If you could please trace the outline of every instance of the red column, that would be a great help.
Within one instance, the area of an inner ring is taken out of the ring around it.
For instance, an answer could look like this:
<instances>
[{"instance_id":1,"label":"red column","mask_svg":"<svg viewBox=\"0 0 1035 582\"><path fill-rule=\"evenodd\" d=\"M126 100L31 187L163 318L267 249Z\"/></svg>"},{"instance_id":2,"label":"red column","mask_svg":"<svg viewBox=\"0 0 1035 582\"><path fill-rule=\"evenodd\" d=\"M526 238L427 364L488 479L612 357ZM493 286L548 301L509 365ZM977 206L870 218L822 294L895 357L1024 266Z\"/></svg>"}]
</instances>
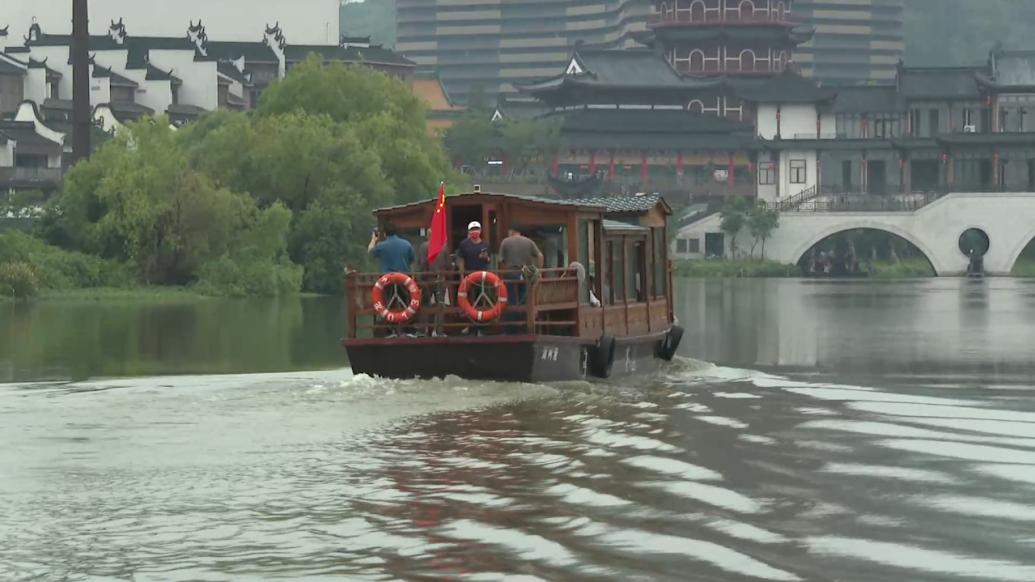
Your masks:
<instances>
[{"instance_id":1,"label":"red column","mask_svg":"<svg viewBox=\"0 0 1035 582\"><path fill-rule=\"evenodd\" d=\"M555 155L553 158L551 166L551 175L556 178L559 173L559 156Z\"/></svg>"},{"instance_id":2,"label":"red column","mask_svg":"<svg viewBox=\"0 0 1035 582\"><path fill-rule=\"evenodd\" d=\"M589 174L593 176L596 172L596 154L595 150L590 151L589 170Z\"/></svg>"},{"instance_id":3,"label":"red column","mask_svg":"<svg viewBox=\"0 0 1035 582\"><path fill-rule=\"evenodd\" d=\"M641 173L641 179L645 184L649 179L649 173L648 156L646 152L642 152Z\"/></svg>"},{"instance_id":4,"label":"red column","mask_svg":"<svg viewBox=\"0 0 1035 582\"><path fill-rule=\"evenodd\" d=\"M616 178L616 167L615 154L613 149L610 154L610 158L608 172L608 179L612 181Z\"/></svg>"},{"instance_id":5,"label":"red column","mask_svg":"<svg viewBox=\"0 0 1035 582\"><path fill-rule=\"evenodd\" d=\"M677 159L676 170L677 176L682 177L684 174L684 162L683 153L679 152L677 155Z\"/></svg>"}]
</instances>

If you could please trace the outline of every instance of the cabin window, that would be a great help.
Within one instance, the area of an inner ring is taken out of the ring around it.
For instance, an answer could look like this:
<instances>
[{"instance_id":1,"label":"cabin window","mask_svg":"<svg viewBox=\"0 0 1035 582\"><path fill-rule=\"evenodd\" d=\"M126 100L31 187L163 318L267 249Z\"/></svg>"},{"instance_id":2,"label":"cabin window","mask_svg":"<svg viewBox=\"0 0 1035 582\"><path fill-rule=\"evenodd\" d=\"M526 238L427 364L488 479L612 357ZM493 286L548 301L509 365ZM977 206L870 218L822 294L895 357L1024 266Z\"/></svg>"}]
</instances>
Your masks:
<instances>
[{"instance_id":1,"label":"cabin window","mask_svg":"<svg viewBox=\"0 0 1035 582\"><path fill-rule=\"evenodd\" d=\"M668 242L665 238L665 229L661 228L652 228L651 231L652 242L654 243L654 297L664 297L668 288L668 274L667 270L668 260Z\"/></svg>"},{"instance_id":2,"label":"cabin window","mask_svg":"<svg viewBox=\"0 0 1035 582\"><path fill-rule=\"evenodd\" d=\"M638 302L645 302L647 298L646 282L646 245L645 241L635 241L632 246L630 281L631 289L633 293L633 298Z\"/></svg>"},{"instance_id":3,"label":"cabin window","mask_svg":"<svg viewBox=\"0 0 1035 582\"><path fill-rule=\"evenodd\" d=\"M609 303L613 305L623 303L625 299L625 273L624 246L620 239L617 241L609 241L607 244L610 272L610 290Z\"/></svg>"},{"instance_id":4,"label":"cabin window","mask_svg":"<svg viewBox=\"0 0 1035 582\"><path fill-rule=\"evenodd\" d=\"M790 160L789 164L790 166L790 170L789 175L791 184L807 184L807 160L799 159L797 160Z\"/></svg>"},{"instance_id":5,"label":"cabin window","mask_svg":"<svg viewBox=\"0 0 1035 582\"><path fill-rule=\"evenodd\" d=\"M775 162L762 162L758 164L759 185L775 185Z\"/></svg>"}]
</instances>

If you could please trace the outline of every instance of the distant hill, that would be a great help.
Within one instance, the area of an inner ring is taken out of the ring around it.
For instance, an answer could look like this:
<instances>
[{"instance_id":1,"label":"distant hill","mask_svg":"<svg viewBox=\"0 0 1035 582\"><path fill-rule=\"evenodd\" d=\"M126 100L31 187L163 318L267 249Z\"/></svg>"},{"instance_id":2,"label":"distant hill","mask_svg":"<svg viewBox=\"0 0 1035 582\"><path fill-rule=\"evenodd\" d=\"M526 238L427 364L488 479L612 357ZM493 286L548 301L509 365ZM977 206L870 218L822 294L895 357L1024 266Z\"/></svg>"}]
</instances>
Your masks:
<instances>
[{"instance_id":1,"label":"distant hill","mask_svg":"<svg viewBox=\"0 0 1035 582\"><path fill-rule=\"evenodd\" d=\"M914 66L979 64L985 62L991 48L999 41L1007 49L1035 49L1035 0L905 0L905 30L907 63Z\"/></svg>"},{"instance_id":2,"label":"distant hill","mask_svg":"<svg viewBox=\"0 0 1035 582\"><path fill-rule=\"evenodd\" d=\"M372 42L383 45L388 48L394 48L396 44L395 0L367 0L358 2L349 2L342 4L340 13L342 34L350 36L371 36Z\"/></svg>"}]
</instances>

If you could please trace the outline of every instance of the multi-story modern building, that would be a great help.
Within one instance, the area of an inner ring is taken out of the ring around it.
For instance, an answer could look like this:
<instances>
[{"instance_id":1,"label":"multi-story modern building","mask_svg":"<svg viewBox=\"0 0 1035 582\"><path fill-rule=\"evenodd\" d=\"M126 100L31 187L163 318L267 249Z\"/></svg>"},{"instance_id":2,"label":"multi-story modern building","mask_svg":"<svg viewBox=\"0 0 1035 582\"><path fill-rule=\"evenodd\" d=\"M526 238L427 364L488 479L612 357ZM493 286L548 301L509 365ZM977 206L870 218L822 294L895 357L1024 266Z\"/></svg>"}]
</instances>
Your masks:
<instances>
[{"instance_id":1,"label":"multi-story modern building","mask_svg":"<svg viewBox=\"0 0 1035 582\"><path fill-rule=\"evenodd\" d=\"M650 0L395 0L398 38L396 49L425 69L436 72L452 96L464 103L472 91L483 92L490 97L513 92L513 85L550 75L570 58L571 48L578 42L612 48L630 46L633 32L645 30L646 17L650 10Z\"/></svg>"},{"instance_id":2,"label":"multi-story modern building","mask_svg":"<svg viewBox=\"0 0 1035 582\"><path fill-rule=\"evenodd\" d=\"M837 84L855 84L871 81L893 81L896 76L896 66L903 57L905 50L903 27L904 0L796 0L795 13L804 18L817 29L811 42L800 46L795 54L795 60L805 75Z\"/></svg>"}]
</instances>

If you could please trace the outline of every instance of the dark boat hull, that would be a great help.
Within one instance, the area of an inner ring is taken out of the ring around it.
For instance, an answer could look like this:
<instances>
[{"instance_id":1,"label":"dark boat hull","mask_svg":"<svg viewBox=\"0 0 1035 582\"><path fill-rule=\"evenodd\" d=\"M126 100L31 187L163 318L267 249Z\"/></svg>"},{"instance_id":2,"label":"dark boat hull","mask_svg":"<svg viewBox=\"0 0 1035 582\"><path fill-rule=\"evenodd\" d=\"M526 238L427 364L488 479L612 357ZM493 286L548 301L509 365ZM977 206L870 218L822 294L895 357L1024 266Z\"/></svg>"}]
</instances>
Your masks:
<instances>
[{"instance_id":1,"label":"dark boat hull","mask_svg":"<svg viewBox=\"0 0 1035 582\"><path fill-rule=\"evenodd\" d=\"M452 375L468 379L521 382L551 382L592 378L590 362L597 343L577 338L530 336L487 336L489 337L404 338L343 341L354 373L394 379L440 378ZM635 338L617 338L612 376L650 372L656 370L663 361L656 356L665 334Z\"/></svg>"}]
</instances>

